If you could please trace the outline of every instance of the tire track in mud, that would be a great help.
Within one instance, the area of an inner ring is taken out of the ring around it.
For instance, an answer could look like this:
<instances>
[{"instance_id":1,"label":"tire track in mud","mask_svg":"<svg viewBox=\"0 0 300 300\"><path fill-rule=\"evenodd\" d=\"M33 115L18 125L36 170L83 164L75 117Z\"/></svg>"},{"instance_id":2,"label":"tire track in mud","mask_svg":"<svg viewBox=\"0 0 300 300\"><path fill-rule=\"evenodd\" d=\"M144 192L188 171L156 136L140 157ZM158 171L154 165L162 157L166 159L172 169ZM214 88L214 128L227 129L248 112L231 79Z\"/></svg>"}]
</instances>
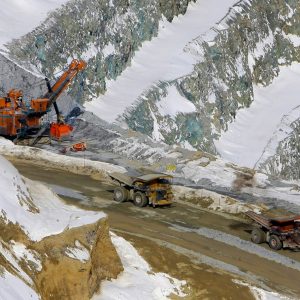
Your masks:
<instances>
[{"instance_id":1,"label":"tire track in mud","mask_svg":"<svg viewBox=\"0 0 300 300\"><path fill-rule=\"evenodd\" d=\"M224 243L230 246L233 246L243 251L256 255L260 257L283 265L283 266L291 268L300 271L300 262L299 262L275 252L266 249L260 246L248 241L246 241L236 236L213 229L203 227L195 229L192 229L177 225L170 224L170 228L177 231L182 232L192 232L204 237L220 242Z\"/></svg>"}]
</instances>

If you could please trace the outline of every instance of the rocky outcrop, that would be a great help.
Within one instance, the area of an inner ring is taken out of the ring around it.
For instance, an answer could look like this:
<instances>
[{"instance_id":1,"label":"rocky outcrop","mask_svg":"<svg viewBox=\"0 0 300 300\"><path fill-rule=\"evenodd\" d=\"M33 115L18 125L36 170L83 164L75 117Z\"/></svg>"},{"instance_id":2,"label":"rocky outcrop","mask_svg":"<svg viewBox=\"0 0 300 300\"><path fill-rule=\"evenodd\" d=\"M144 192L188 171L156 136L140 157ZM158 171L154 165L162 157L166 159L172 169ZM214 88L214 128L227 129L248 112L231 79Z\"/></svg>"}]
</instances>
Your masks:
<instances>
[{"instance_id":1,"label":"rocky outcrop","mask_svg":"<svg viewBox=\"0 0 300 300\"><path fill-rule=\"evenodd\" d=\"M170 22L175 15L185 12L190 1L195 0L179 0L175 1L159 0L144 1L110 0L103 1L93 0L75 0L69 2L60 9L50 14L47 20L31 33L18 40L11 42L8 46L10 57L29 69L36 68L51 77L65 66L68 60L73 57L81 57L88 61L88 68L78 76L77 81L71 89L71 94L79 103L106 92L106 80L114 79L127 67L136 51L143 41L149 40L157 34L160 20L165 16Z\"/></svg>"},{"instance_id":2,"label":"rocky outcrop","mask_svg":"<svg viewBox=\"0 0 300 300\"><path fill-rule=\"evenodd\" d=\"M93 224L67 230L60 234L48 237L37 243L30 241L26 235L18 226L8 225L1 224L0 245L16 259L15 262L24 273L32 280L31 285L41 297L41 299L90 299L94 293L99 292L101 281L109 279L116 278L123 269L120 259L110 239L107 221L106 219ZM14 264L0 253L0 265L13 274L20 276L20 273L16 272ZM17 257L16 245L24 251L28 253L22 257ZM29 254L32 254L32 259Z\"/></svg>"},{"instance_id":3,"label":"rocky outcrop","mask_svg":"<svg viewBox=\"0 0 300 300\"><path fill-rule=\"evenodd\" d=\"M101 281L108 279L116 278L123 268L115 249L112 244L109 235L109 228L106 220L102 220L95 224L69 230L59 235L48 237L38 243L31 245L32 249L41 255L43 269L35 277L36 288L43 299L90 299L95 293L99 291Z\"/></svg>"},{"instance_id":4,"label":"rocky outcrop","mask_svg":"<svg viewBox=\"0 0 300 300\"><path fill-rule=\"evenodd\" d=\"M199 60L191 74L170 81L157 84L141 96L136 106L128 111L124 118L131 129L140 131L153 137L154 128L159 131L155 135L168 144L179 143L183 144L187 142L195 148L216 153L213 140L218 138L222 130L226 131L229 123L233 121L238 110L249 106L253 100L253 84L269 85L279 73L281 65L288 65L300 59L300 49L297 43L299 18L299 7L296 1L270 0L262 2L258 0L241 1L233 7L227 16L209 33L194 40L184 49ZM178 113L175 117L160 112L161 101L170 94L170 90L175 90L178 95L185 98L195 106L195 112L185 113Z\"/></svg>"},{"instance_id":5,"label":"rocky outcrop","mask_svg":"<svg viewBox=\"0 0 300 300\"><path fill-rule=\"evenodd\" d=\"M300 177L300 118L290 125L291 131L287 137L281 141L276 149L275 154L270 157L265 161L259 165L259 169L263 172L289 180L299 179ZM295 186L296 191L299 188Z\"/></svg>"}]
</instances>

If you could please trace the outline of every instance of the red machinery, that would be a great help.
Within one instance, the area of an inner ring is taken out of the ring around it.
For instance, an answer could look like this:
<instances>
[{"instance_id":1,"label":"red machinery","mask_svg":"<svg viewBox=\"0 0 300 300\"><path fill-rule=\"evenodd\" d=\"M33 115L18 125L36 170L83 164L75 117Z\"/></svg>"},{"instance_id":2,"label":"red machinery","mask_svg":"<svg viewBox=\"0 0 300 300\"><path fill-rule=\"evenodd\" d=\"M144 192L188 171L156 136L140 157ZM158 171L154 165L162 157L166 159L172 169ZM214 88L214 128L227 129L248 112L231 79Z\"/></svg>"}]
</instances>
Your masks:
<instances>
[{"instance_id":1,"label":"red machinery","mask_svg":"<svg viewBox=\"0 0 300 300\"><path fill-rule=\"evenodd\" d=\"M300 249L300 216L288 216L282 217L272 218L256 213L252 211L248 211L244 213L256 223L252 231L251 235L251 239L254 243L259 244L267 242L272 249L277 250L284 248Z\"/></svg>"},{"instance_id":2,"label":"red machinery","mask_svg":"<svg viewBox=\"0 0 300 300\"><path fill-rule=\"evenodd\" d=\"M51 106L53 105L57 116L57 123L51 123L50 130L50 135L58 139L59 139L63 136L67 135L72 131L72 127L64 123L63 119L58 109L56 101L63 91L69 86L71 82L78 73L86 67L86 63L81 60L74 59L71 63L68 68L60 77L52 87L47 77L46 80L48 91L43 97L36 99L32 99L29 107L24 104L22 99L23 93L19 90L14 90L9 91L6 97L0 98L0 135L10 138L23 137L36 133L41 127L41 117L50 111Z\"/></svg>"}]
</instances>

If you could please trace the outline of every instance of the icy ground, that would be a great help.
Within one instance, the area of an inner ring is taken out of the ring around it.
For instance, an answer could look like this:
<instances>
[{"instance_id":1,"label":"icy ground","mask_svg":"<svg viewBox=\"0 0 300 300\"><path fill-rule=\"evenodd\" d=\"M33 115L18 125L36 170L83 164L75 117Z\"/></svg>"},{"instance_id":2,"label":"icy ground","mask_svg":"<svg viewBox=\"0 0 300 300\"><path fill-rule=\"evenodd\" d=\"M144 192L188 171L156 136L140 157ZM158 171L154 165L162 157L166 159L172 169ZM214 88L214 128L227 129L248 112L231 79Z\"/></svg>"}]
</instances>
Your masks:
<instances>
[{"instance_id":1,"label":"icy ground","mask_svg":"<svg viewBox=\"0 0 300 300\"><path fill-rule=\"evenodd\" d=\"M1 0L0 10L1 14L0 23L0 50L5 48L4 44L14 39L26 34L32 30L39 25L41 21L45 20L49 11L54 10L59 7L70 0Z\"/></svg>"},{"instance_id":2,"label":"icy ground","mask_svg":"<svg viewBox=\"0 0 300 300\"><path fill-rule=\"evenodd\" d=\"M274 154L279 142L285 138L289 132L285 132L277 129L281 124L283 119L289 119L290 124L298 118L299 114L293 112L299 108L300 78L300 64L295 63L288 67L281 67L279 75L268 87L254 86L254 100L250 107L239 110L233 123L229 124L228 131L223 133L220 139L215 142L216 148L223 158L242 166L246 166L250 168L256 167L258 162L262 163L267 158ZM270 145L270 140L272 140L272 147L266 147Z\"/></svg>"},{"instance_id":3,"label":"icy ground","mask_svg":"<svg viewBox=\"0 0 300 300\"><path fill-rule=\"evenodd\" d=\"M91 111L101 118L109 122L113 122L129 108L145 90L155 83L161 80L169 80L183 76L189 73L193 70L193 64L196 63L195 58L188 53L184 52L185 46L195 38L205 34L219 21L225 16L228 11L238 0L199 0L195 3L191 2L185 15L181 15L175 18L172 23L165 21L161 22L158 36L149 42L144 42L141 48L135 55L130 66L114 81L108 82L106 94L85 104L87 110ZM172 100L176 103L176 99Z\"/></svg>"}]
</instances>

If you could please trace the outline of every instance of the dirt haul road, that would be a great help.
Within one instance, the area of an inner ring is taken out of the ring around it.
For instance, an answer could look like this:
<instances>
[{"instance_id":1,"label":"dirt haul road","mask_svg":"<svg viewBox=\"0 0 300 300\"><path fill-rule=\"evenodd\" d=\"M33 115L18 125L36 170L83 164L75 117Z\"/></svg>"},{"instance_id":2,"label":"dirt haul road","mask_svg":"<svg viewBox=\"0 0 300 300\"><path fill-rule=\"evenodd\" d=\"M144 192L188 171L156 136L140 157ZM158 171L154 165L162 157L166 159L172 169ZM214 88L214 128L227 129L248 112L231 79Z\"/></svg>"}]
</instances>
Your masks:
<instances>
[{"instance_id":1,"label":"dirt haul road","mask_svg":"<svg viewBox=\"0 0 300 300\"><path fill-rule=\"evenodd\" d=\"M266 289L270 288L282 294L287 294L298 299L300 295L299 277L300 273L300 254L287 250L273 251L266 245L255 245L250 242L250 234L251 226L245 222L202 211L201 209L193 208L177 203L170 208L137 208L131 203L125 203L119 204L113 201L112 186L86 176L76 175L52 169L44 169L31 166L22 162L13 162L21 174L31 179L46 183L67 202L87 209L102 210L109 215L110 226L113 231L131 241L156 271L166 272L180 279L184 279L188 281L190 296L186 299L254 299L253 295L247 287L237 284L234 279L242 279L252 284Z\"/></svg>"}]
</instances>

